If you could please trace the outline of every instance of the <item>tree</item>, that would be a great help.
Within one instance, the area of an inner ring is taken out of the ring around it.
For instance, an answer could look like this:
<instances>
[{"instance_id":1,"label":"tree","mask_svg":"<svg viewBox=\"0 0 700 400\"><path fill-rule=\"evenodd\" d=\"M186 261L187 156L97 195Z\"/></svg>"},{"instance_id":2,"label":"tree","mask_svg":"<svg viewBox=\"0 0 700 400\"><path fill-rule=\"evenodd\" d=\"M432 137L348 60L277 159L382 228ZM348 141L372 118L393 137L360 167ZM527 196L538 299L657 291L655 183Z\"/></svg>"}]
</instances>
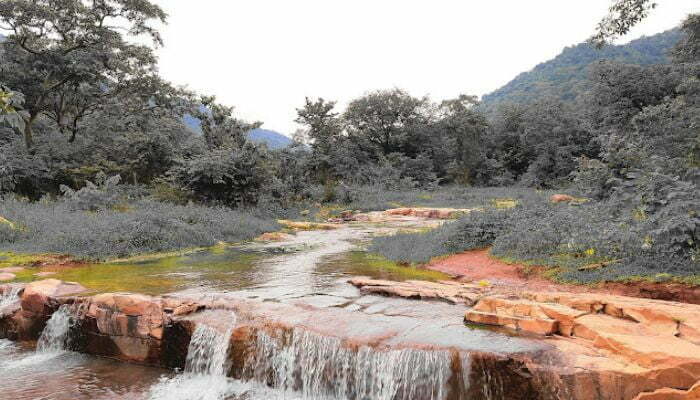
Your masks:
<instances>
[{"instance_id":1,"label":"tree","mask_svg":"<svg viewBox=\"0 0 700 400\"><path fill-rule=\"evenodd\" d=\"M674 61L678 63L697 63L700 59L700 14L692 14L682 23L681 28L685 35L677 44L673 50Z\"/></svg>"},{"instance_id":2,"label":"tree","mask_svg":"<svg viewBox=\"0 0 700 400\"><path fill-rule=\"evenodd\" d=\"M314 170L317 180L325 184L337 173L338 163L333 161L341 144L343 131L342 123L334 109L336 102L320 98L313 100L307 97L304 106L296 110L297 114L296 122L305 126L304 135L310 143L313 155L308 166Z\"/></svg>"},{"instance_id":3,"label":"tree","mask_svg":"<svg viewBox=\"0 0 700 400\"><path fill-rule=\"evenodd\" d=\"M247 142L247 134L250 130L258 128L263 124L259 122L250 123L234 118L233 115L234 108L217 103L215 96L203 96L200 101L200 105L190 112L191 114L200 121L204 138L209 149L214 150L223 147L229 147L240 148Z\"/></svg>"},{"instance_id":4,"label":"tree","mask_svg":"<svg viewBox=\"0 0 700 400\"><path fill-rule=\"evenodd\" d=\"M130 96L129 90L140 86L143 81L152 81L157 74L155 57L150 47L127 43L121 32L126 31L129 36L148 35L156 45L162 44L159 34L150 24L153 20L165 22L166 15L161 8L145 0L5 0L0 3L0 27L11 34L2 44L2 66L0 70L0 80L25 94L24 138L27 149L34 146L33 127L39 116L45 116L53 120L62 131L71 130L74 138L81 118L108 103L112 96ZM151 97L151 103L157 100Z\"/></svg>"},{"instance_id":5,"label":"tree","mask_svg":"<svg viewBox=\"0 0 700 400\"><path fill-rule=\"evenodd\" d=\"M650 0L615 0L609 9L609 13L598 23L597 32L588 40L598 47L602 47L606 44L629 32L630 29L648 16L650 10L654 9L657 4Z\"/></svg>"},{"instance_id":6,"label":"tree","mask_svg":"<svg viewBox=\"0 0 700 400\"><path fill-rule=\"evenodd\" d=\"M296 110L297 114L296 122L307 127L306 133L312 147L317 153L328 154L335 141L342 133L342 125L338 117L338 113L333 111L336 105L336 101L330 101L319 98L315 100L306 97L304 106Z\"/></svg>"},{"instance_id":7,"label":"tree","mask_svg":"<svg viewBox=\"0 0 700 400\"><path fill-rule=\"evenodd\" d=\"M368 151L386 156L391 153L402 152L414 157L417 153L416 148L421 144L415 142L415 136L420 134L420 130L431 121L428 108L429 102L427 98L415 98L400 89L374 91L351 102L343 115L343 119L346 120L348 137L360 147Z\"/></svg>"},{"instance_id":8,"label":"tree","mask_svg":"<svg viewBox=\"0 0 700 400\"><path fill-rule=\"evenodd\" d=\"M479 162L482 149L482 140L486 132L488 125L485 117L482 113L475 111L474 107L478 105L478 99L474 96L461 95L455 99L443 101L441 105L442 117L439 124L445 135L443 140L450 140L455 144L453 156L454 162L453 173L461 183L469 183L475 168Z\"/></svg>"}]
</instances>

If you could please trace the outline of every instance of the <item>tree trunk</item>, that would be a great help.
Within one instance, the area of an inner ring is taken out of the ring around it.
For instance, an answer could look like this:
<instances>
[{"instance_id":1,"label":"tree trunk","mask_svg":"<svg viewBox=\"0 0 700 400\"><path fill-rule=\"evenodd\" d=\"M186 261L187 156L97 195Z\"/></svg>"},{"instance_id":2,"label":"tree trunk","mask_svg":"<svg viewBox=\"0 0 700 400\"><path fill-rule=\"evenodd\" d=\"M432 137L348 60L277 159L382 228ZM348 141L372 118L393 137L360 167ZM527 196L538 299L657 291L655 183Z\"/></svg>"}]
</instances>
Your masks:
<instances>
[{"instance_id":1,"label":"tree trunk","mask_svg":"<svg viewBox=\"0 0 700 400\"><path fill-rule=\"evenodd\" d=\"M27 121L25 121L24 134L25 143L26 147L27 150L31 150L34 146L33 131L32 126L33 128L33 118L31 118Z\"/></svg>"}]
</instances>

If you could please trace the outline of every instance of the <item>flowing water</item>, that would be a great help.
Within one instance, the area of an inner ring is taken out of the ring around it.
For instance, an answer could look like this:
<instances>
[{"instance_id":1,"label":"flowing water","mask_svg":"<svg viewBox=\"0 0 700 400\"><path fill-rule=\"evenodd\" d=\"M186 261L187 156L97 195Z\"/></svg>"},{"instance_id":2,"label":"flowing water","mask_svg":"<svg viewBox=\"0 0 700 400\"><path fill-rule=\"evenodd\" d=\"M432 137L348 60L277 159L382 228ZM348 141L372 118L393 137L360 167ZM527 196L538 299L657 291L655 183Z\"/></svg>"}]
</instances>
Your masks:
<instances>
[{"instance_id":1,"label":"flowing water","mask_svg":"<svg viewBox=\"0 0 700 400\"><path fill-rule=\"evenodd\" d=\"M19 294L21 290L21 286L12 286L1 295L0 296L0 316L4 315L7 312L20 301Z\"/></svg>"},{"instance_id":2,"label":"flowing water","mask_svg":"<svg viewBox=\"0 0 700 400\"><path fill-rule=\"evenodd\" d=\"M52 315L41 335L36 347L23 343L16 343L0 338L0 398L18 400L79 400L98 399L102 400L123 399L143 399L142 394L164 374L162 370L137 366L71 352L67 350L70 342L70 330L75 321L75 307L64 305Z\"/></svg>"},{"instance_id":3,"label":"flowing water","mask_svg":"<svg viewBox=\"0 0 700 400\"><path fill-rule=\"evenodd\" d=\"M148 398L152 400L214 400L231 398L240 394L240 389L236 382L227 377L228 367L228 356L229 342L236 319L235 315L231 314L217 321L217 327L201 322L196 325L189 344L184 373L178 376L162 378L150 391Z\"/></svg>"},{"instance_id":4,"label":"flowing water","mask_svg":"<svg viewBox=\"0 0 700 400\"><path fill-rule=\"evenodd\" d=\"M76 319L71 305L66 304L61 306L57 311L53 313L51 317L47 322L45 327L37 343L37 353L60 353L68 350L70 330Z\"/></svg>"},{"instance_id":5,"label":"flowing water","mask_svg":"<svg viewBox=\"0 0 700 400\"><path fill-rule=\"evenodd\" d=\"M190 296L224 296L272 305L303 306L292 309L268 309L265 314L281 318L293 330L261 332L254 338L254 349L236 369L228 364L229 338L239 319L229 312L198 321L190 342L184 371L176 372L121 363L66 351L70 346L70 334L77 310L64 305L49 320L35 349L0 340L0 397L16 400L35 399L60 400L87 399L220 400L447 400L449 391L458 385L463 391L470 386L471 351L497 352L524 351L532 348L533 342L495 332L466 328L460 319L464 307L363 295L346 281L349 276L363 275L377 278L401 280L410 279L441 280L445 275L419 269L402 267L372 257L362 251L362 243L379 229L358 225L325 232L300 232L286 242L214 248L185 255L133 262L81 266L57 271L55 278L80 283L96 292L126 291L150 294L178 293ZM383 348L348 343L339 337L382 335L393 332ZM7 293L0 298L0 312L18 301L17 293ZM17 275L24 280L33 280L39 270ZM319 328L324 334L309 330L303 327ZM310 312L308 306L318 307Z\"/></svg>"},{"instance_id":6,"label":"flowing water","mask_svg":"<svg viewBox=\"0 0 700 400\"><path fill-rule=\"evenodd\" d=\"M301 398L401 400L419 399L432 400L443 400L447 392L447 381L452 373L451 367L452 357L451 352L408 349L381 351L365 345L357 348L345 347L339 338L321 336L296 328L288 337L274 338L268 335L258 335L255 352L245 367L244 375L253 382L264 383L288 393L296 393Z\"/></svg>"}]
</instances>

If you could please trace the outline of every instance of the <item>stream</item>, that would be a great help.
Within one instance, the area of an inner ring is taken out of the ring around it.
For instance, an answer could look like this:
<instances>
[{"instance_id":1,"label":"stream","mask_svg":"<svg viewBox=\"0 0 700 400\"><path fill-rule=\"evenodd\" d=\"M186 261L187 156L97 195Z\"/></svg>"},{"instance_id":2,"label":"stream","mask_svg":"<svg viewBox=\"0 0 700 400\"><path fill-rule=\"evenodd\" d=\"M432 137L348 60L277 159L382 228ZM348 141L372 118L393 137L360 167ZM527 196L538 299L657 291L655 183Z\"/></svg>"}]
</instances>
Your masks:
<instances>
[{"instance_id":1,"label":"stream","mask_svg":"<svg viewBox=\"0 0 700 400\"><path fill-rule=\"evenodd\" d=\"M222 246L183 255L133 262L78 266L62 270L41 269L32 272L55 272L55 279L78 282L96 293L126 291L153 295L174 294L206 298L230 297L268 304L304 306L302 314L283 316L300 327L277 335L257 335L255 353L247 357L237 380L227 376L229 338L239 316L229 312L216 312L198 322L189 347L184 371L172 371L129 364L67 351L73 313L80 312L65 305L52 315L37 345L0 340L0 386L3 398L18 400L28 399L69 400L75 399L232 400L314 399L325 400L448 400L467 397L447 397L447 386L468 390L471 352L517 353L538 350L538 341L465 326L462 321L464 306L365 295L347 282L349 277L361 275L382 279L404 280L408 279L439 280L447 277L436 272L388 264L365 253L361 246L374 234L421 226L421 220L407 220L390 225L350 224L331 231L300 231L287 241L274 243L252 243L228 247ZM318 335L301 328L311 326L328 326L333 324L343 325L347 331L369 336L386 332L396 333L392 340L398 348L381 351L367 346L348 348L338 338ZM11 293L0 299L0 313L4 303L12 302ZM455 350L432 350L437 347Z\"/></svg>"}]
</instances>

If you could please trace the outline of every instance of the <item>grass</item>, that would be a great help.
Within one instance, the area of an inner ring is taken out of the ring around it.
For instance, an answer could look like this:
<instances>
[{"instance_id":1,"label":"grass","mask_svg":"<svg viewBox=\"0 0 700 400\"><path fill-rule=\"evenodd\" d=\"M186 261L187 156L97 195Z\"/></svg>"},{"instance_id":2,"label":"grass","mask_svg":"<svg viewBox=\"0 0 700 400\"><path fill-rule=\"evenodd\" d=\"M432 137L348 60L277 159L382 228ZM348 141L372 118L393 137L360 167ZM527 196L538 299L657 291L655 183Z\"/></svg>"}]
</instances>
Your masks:
<instances>
[{"instance_id":1,"label":"grass","mask_svg":"<svg viewBox=\"0 0 700 400\"><path fill-rule=\"evenodd\" d=\"M212 246L220 242L232 243L250 240L265 232L276 231L281 228L274 219L254 210L232 210L228 208L193 205L182 206L147 200L134 201L123 211L112 209L89 211L76 210L64 201L30 203L10 198L0 201L0 214L15 223L16 228L10 228L5 224L0 224L0 251L28 254L48 253L57 254L69 254L79 259L96 260L107 260L153 253Z\"/></svg>"}]
</instances>

